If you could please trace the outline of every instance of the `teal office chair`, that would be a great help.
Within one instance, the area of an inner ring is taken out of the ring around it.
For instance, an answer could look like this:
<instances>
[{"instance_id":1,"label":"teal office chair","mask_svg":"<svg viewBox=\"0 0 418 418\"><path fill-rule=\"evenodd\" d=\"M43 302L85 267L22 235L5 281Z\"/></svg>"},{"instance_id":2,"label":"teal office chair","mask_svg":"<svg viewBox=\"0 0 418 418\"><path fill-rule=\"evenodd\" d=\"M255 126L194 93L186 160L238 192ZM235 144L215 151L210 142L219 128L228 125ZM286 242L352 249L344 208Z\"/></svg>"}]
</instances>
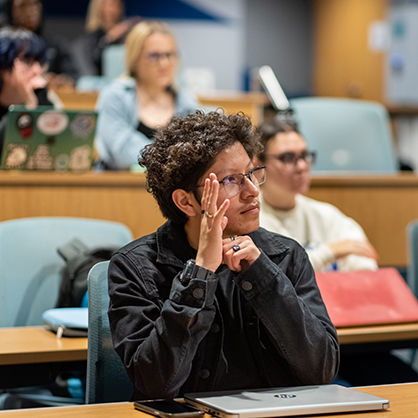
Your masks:
<instances>
[{"instance_id":1,"label":"teal office chair","mask_svg":"<svg viewBox=\"0 0 418 418\"><path fill-rule=\"evenodd\" d=\"M78 218L52 217L26 218L0 222L0 327L42 325L42 313L56 304L61 277L60 273L65 261L57 254L57 248L77 237L89 247L116 246L123 246L132 240L132 235L129 229L123 224L108 221ZM6 389L23 385L36 387L12 389L0 394L0 409L6 409L22 407L67 405L81 402L79 399L54 396L46 389L42 389L39 385L53 382L60 369L51 364L8 366L14 369L2 372L17 376L16 383ZM80 379L69 379L68 387L81 389L82 402L85 401Z\"/></svg>"},{"instance_id":2,"label":"teal office chair","mask_svg":"<svg viewBox=\"0 0 418 418\"><path fill-rule=\"evenodd\" d=\"M48 309L53 308L57 300L60 282L60 271L64 265L64 261L57 252L57 248L74 238L78 238L89 247L116 246L123 246L132 240L132 235L129 229L124 225L119 223L101 220L60 217L34 217L0 222L0 327L43 325L42 313Z\"/></svg>"},{"instance_id":3,"label":"teal office chair","mask_svg":"<svg viewBox=\"0 0 418 418\"><path fill-rule=\"evenodd\" d=\"M413 293L418 299L418 220L415 220L408 223L406 230L407 234L407 256L408 260L407 273L407 282ZM417 350L412 350L411 357L411 363L413 364L416 357Z\"/></svg>"},{"instance_id":4,"label":"teal office chair","mask_svg":"<svg viewBox=\"0 0 418 418\"><path fill-rule=\"evenodd\" d=\"M103 50L102 57L102 69L103 77L107 80L105 81L110 81L122 75L125 71L125 47L124 43L119 45L111 45L107 47Z\"/></svg>"},{"instance_id":5,"label":"teal office chair","mask_svg":"<svg viewBox=\"0 0 418 418\"><path fill-rule=\"evenodd\" d=\"M113 348L108 317L109 300L107 275L109 262L105 261L97 264L90 270L88 278L88 302L89 306L88 345L87 375L86 388L86 404L125 401L129 401L133 393L133 386L128 376L124 366L121 360Z\"/></svg>"},{"instance_id":6,"label":"teal office chair","mask_svg":"<svg viewBox=\"0 0 418 418\"><path fill-rule=\"evenodd\" d=\"M415 220L408 223L407 228L407 254L408 260L407 277L407 281L409 286L416 297L418 298L418 220Z\"/></svg>"},{"instance_id":7,"label":"teal office chair","mask_svg":"<svg viewBox=\"0 0 418 418\"><path fill-rule=\"evenodd\" d=\"M310 149L317 152L316 162L312 169L314 171L331 171L367 173L395 173L398 168L395 151L390 130L388 113L384 107L378 103L351 99L323 98L310 97L290 100L290 106L294 111L299 128L306 140Z\"/></svg>"}]
</instances>

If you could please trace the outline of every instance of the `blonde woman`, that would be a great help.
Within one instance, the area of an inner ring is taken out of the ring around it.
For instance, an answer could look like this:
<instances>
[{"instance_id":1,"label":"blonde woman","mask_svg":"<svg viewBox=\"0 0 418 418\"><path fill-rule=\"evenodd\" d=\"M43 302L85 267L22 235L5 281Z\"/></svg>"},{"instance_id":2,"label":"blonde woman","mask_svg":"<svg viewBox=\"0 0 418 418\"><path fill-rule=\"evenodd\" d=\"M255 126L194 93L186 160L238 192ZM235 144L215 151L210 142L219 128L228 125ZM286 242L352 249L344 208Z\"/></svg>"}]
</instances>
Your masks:
<instances>
[{"instance_id":1,"label":"blonde woman","mask_svg":"<svg viewBox=\"0 0 418 418\"><path fill-rule=\"evenodd\" d=\"M173 115L185 115L195 111L197 103L194 97L182 91L175 90L174 80L178 64L178 50L176 41L168 26L160 22L152 21L143 21L133 27L126 40L126 77L117 79L103 89L99 97L97 108L99 113L96 141L96 146L105 169L128 169L133 165L137 164L138 155L144 146L153 140L154 132L157 127L165 126Z\"/></svg>"}]
</instances>

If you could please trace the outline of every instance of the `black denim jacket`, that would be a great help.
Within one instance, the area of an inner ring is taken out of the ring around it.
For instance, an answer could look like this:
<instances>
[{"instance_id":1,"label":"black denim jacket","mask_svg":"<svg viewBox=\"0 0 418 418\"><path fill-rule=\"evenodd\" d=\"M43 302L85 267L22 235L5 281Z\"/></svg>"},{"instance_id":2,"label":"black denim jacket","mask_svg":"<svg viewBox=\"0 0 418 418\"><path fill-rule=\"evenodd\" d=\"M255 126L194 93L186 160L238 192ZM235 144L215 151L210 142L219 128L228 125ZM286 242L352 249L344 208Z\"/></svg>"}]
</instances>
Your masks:
<instances>
[{"instance_id":1,"label":"black denim jacket","mask_svg":"<svg viewBox=\"0 0 418 418\"><path fill-rule=\"evenodd\" d=\"M110 299L109 316L114 346L121 358L135 387L134 399L180 397L186 392L285 386L329 383L337 372L339 360L339 347L336 331L329 318L316 283L314 273L304 249L293 240L267 231L261 228L249 235L261 251L261 255L247 271L237 274L223 264L218 268L215 279L207 280L192 279L186 287L178 279L186 261L197 256L189 244L183 227L167 222L154 233L130 243L115 254L111 261L109 271L109 289Z\"/></svg>"}]
</instances>

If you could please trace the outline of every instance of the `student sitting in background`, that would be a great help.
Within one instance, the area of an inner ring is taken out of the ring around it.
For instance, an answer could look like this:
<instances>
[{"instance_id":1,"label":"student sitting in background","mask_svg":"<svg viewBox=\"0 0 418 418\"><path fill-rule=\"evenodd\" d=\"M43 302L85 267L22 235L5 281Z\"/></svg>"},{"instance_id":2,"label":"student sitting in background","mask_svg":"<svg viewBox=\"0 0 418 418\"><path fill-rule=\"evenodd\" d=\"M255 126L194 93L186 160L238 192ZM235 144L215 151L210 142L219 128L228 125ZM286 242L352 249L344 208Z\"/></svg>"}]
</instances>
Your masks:
<instances>
[{"instance_id":1,"label":"student sitting in background","mask_svg":"<svg viewBox=\"0 0 418 418\"><path fill-rule=\"evenodd\" d=\"M43 36L43 7L42 0L6 0L4 5L6 18L6 25L31 31L38 35L44 42L46 46L46 57L48 64L48 71L46 78L50 88L73 85L78 76L78 71L72 60L67 43L55 37L52 38Z\"/></svg>"},{"instance_id":2,"label":"student sitting in background","mask_svg":"<svg viewBox=\"0 0 418 418\"><path fill-rule=\"evenodd\" d=\"M197 106L196 100L185 92L176 90L174 86L174 79L178 64L178 51L176 41L169 28L164 23L143 21L135 26L128 35L126 42L126 72L129 77L120 78L115 80L101 91L97 106L99 113L96 137L96 146L105 169L129 169L132 165L137 166L138 155L144 146L153 140L155 129L166 125L173 115L183 115L193 112Z\"/></svg>"},{"instance_id":3,"label":"student sitting in background","mask_svg":"<svg viewBox=\"0 0 418 418\"><path fill-rule=\"evenodd\" d=\"M259 157L259 163L267 166L267 179L262 188L262 198L260 218L260 225L267 229L295 239L306 249L313 267L317 271L336 269L344 271L350 270L377 269L377 253L367 239L362 229L353 219L349 218L332 205L314 200L303 195L309 191L310 177L310 168L314 161L314 154L308 150L305 140L298 131L296 126L276 119L272 119L263 123L260 128L262 135L261 141L264 146L264 151Z\"/></svg>"},{"instance_id":4,"label":"student sitting in background","mask_svg":"<svg viewBox=\"0 0 418 418\"><path fill-rule=\"evenodd\" d=\"M52 105L52 99L48 94L46 86L46 81L43 75L43 66L46 61L46 56L45 45L39 37L30 31L20 29L6 28L0 29L0 154L1 154L5 128L7 117L8 107L13 104L34 107L38 105Z\"/></svg>"}]
</instances>

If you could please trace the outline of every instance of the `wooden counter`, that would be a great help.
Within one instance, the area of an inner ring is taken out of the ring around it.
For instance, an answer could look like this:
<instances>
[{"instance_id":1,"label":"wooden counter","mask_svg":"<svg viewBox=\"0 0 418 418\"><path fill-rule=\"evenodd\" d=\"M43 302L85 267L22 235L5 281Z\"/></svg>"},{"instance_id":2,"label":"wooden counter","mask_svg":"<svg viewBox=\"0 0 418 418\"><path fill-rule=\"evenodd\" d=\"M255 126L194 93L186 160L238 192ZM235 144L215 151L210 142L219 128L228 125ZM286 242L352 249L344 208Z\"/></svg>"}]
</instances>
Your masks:
<instances>
[{"instance_id":1,"label":"wooden counter","mask_svg":"<svg viewBox=\"0 0 418 418\"><path fill-rule=\"evenodd\" d=\"M125 172L90 172L86 174L10 172L0 171L0 221L31 216L71 216L111 220L125 223L136 238L155 231L164 221L152 196L145 190L145 175ZM418 218L418 176L411 174L372 176L326 176L314 174L309 196L335 205L347 215L352 217L361 225L380 256L379 266L407 266L406 246L406 226L409 221Z\"/></svg>"},{"instance_id":2,"label":"wooden counter","mask_svg":"<svg viewBox=\"0 0 418 418\"><path fill-rule=\"evenodd\" d=\"M411 220L418 219L418 176L410 173L403 173L396 175L369 175L365 176L313 175L309 196L318 200L328 202L336 206L347 215L355 219L363 228L370 241L375 247L379 255L379 266L407 266L406 227Z\"/></svg>"}]
</instances>

